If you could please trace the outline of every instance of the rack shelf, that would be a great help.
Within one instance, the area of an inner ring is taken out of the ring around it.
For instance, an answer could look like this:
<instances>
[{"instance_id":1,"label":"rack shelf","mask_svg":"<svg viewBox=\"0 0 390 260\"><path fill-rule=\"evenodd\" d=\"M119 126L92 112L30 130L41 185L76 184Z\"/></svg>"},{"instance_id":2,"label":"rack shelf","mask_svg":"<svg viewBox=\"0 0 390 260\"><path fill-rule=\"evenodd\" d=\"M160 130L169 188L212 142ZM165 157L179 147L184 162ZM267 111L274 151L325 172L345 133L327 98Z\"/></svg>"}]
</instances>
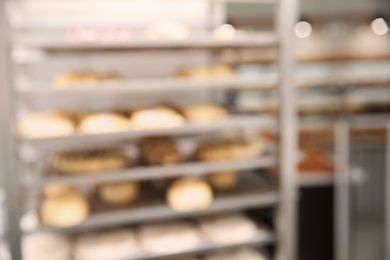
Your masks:
<instances>
[{"instance_id":1,"label":"rack shelf","mask_svg":"<svg viewBox=\"0 0 390 260\"><path fill-rule=\"evenodd\" d=\"M166 49L189 48L236 48L257 47L276 46L277 42L277 37L275 33L271 32L262 32L254 35L246 36L229 40L216 40L211 34L202 36L202 35L192 37L187 40L154 40L136 39L124 41L73 41L55 38L51 39L28 37L15 37L12 42L18 47L23 47L36 48L55 51L71 51L99 50L122 49Z\"/></svg>"},{"instance_id":2,"label":"rack shelf","mask_svg":"<svg viewBox=\"0 0 390 260\"><path fill-rule=\"evenodd\" d=\"M276 78L255 77L247 78L241 78L237 77L232 79L213 79L207 80L164 78L140 79L130 79L126 81L117 83L103 83L84 86L77 86L59 89L43 84L33 84L26 88L21 88L18 92L24 96L45 98L56 97L62 97L65 95L77 96L84 95L97 95L120 94L124 93L129 94L147 94L165 92L184 92L189 91L212 90L241 89L246 87L270 89L274 87L277 83Z\"/></svg>"},{"instance_id":3,"label":"rack shelf","mask_svg":"<svg viewBox=\"0 0 390 260\"><path fill-rule=\"evenodd\" d=\"M117 226L123 224L135 224L139 222L144 222L169 219L198 216L208 214L221 212L236 211L248 209L255 207L264 207L271 206L278 202L279 198L279 194L275 186L272 182L266 181L258 176L253 174L245 174L236 190L232 192L224 193L217 193L213 203L206 209L198 211L184 212L177 212L170 208L163 199L164 195L159 193L150 195L155 200L146 197L130 208L116 210L105 206L100 203L95 201L92 203L93 213L83 222L78 225L66 228L42 226L32 230L35 231L70 231L100 228L104 227Z\"/></svg>"},{"instance_id":4,"label":"rack shelf","mask_svg":"<svg viewBox=\"0 0 390 260\"><path fill-rule=\"evenodd\" d=\"M265 129L275 129L277 124L275 117L266 115L239 115L235 116L232 116L225 120L203 123L188 123L180 127L173 128L146 130L132 130L125 132L102 134L93 134L89 135L83 134L77 134L63 137L43 138L21 138L21 141L34 145L44 147L55 147L59 149L74 146L87 146L95 143L111 142L135 138L139 138L151 136L166 136L189 135L217 132L219 131L236 129L236 130L249 128L254 129L258 128Z\"/></svg>"},{"instance_id":5,"label":"rack shelf","mask_svg":"<svg viewBox=\"0 0 390 260\"><path fill-rule=\"evenodd\" d=\"M240 171L244 171L265 168L270 168L276 164L276 158L272 155L268 155L263 157L250 159L231 161L207 162L194 162L184 163L176 165L165 166L134 167L129 169L112 172L108 172L94 175L61 175L53 173L49 174L42 179L39 186L44 186L50 184L61 184L86 185L99 183L121 181L130 180L135 181L161 179L161 178L185 176L196 176L208 174L212 172L218 172L230 170Z\"/></svg>"}]
</instances>

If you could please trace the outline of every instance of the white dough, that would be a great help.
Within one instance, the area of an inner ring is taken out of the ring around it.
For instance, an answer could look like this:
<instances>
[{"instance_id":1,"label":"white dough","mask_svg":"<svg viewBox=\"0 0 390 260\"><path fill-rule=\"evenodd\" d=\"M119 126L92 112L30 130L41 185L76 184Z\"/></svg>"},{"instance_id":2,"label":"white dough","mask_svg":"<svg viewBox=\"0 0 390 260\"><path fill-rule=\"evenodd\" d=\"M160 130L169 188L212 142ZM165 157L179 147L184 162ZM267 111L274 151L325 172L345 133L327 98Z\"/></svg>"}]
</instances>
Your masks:
<instances>
[{"instance_id":1,"label":"white dough","mask_svg":"<svg viewBox=\"0 0 390 260\"><path fill-rule=\"evenodd\" d=\"M71 257L71 243L68 237L59 234L51 233L35 233L28 235L24 236L22 242L22 251L24 260L69 260Z\"/></svg>"},{"instance_id":2,"label":"white dough","mask_svg":"<svg viewBox=\"0 0 390 260\"><path fill-rule=\"evenodd\" d=\"M157 224L153 224L142 226L140 229L139 235L141 246L145 251L161 254L169 254L178 253L193 249L197 246L200 241L199 234L197 230L193 224L183 221L174 222Z\"/></svg>"},{"instance_id":3,"label":"white dough","mask_svg":"<svg viewBox=\"0 0 390 260\"><path fill-rule=\"evenodd\" d=\"M103 232L93 233L79 236L76 241L75 246L75 260L119 260L127 258L131 256L137 252L138 248L136 239L134 234L131 230L127 229L120 229Z\"/></svg>"},{"instance_id":4,"label":"white dough","mask_svg":"<svg viewBox=\"0 0 390 260\"><path fill-rule=\"evenodd\" d=\"M256 233L257 228L255 223L250 219L244 215L240 214L231 214L233 215L221 216L217 216L205 218L200 220L199 224L202 234L208 239L217 243L226 244L235 244L244 243L249 241L253 238Z\"/></svg>"},{"instance_id":5,"label":"white dough","mask_svg":"<svg viewBox=\"0 0 390 260\"><path fill-rule=\"evenodd\" d=\"M204 260L267 260L267 259L264 255L257 251L253 249L249 248L244 248L246 249L241 249L234 251L228 251L211 255Z\"/></svg>"}]
</instances>

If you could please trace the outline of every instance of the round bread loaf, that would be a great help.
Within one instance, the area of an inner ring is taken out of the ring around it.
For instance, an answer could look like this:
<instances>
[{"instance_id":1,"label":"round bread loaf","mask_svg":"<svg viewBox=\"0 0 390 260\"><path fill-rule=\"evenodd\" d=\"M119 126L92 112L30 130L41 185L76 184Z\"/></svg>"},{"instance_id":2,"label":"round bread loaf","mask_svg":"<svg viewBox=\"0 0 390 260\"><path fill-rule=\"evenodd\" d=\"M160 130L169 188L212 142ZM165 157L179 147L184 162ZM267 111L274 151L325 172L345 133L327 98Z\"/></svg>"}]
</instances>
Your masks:
<instances>
[{"instance_id":1,"label":"round bread loaf","mask_svg":"<svg viewBox=\"0 0 390 260\"><path fill-rule=\"evenodd\" d=\"M157 129L170 128L182 126L185 122L184 118L178 113L175 110L163 107L159 107L150 109L141 110L134 112L131 118L132 127L139 129Z\"/></svg>"},{"instance_id":2,"label":"round bread loaf","mask_svg":"<svg viewBox=\"0 0 390 260\"><path fill-rule=\"evenodd\" d=\"M34 234L25 235L22 240L22 248L23 260L67 260L71 259L72 247L71 243L68 237L60 234L52 233L32 233Z\"/></svg>"},{"instance_id":3,"label":"round bread loaf","mask_svg":"<svg viewBox=\"0 0 390 260\"><path fill-rule=\"evenodd\" d=\"M238 177L236 172L232 171L227 171L225 172L221 172L209 174L207 177L207 179L215 190L223 191L232 189L236 187L238 183Z\"/></svg>"},{"instance_id":4,"label":"round bread loaf","mask_svg":"<svg viewBox=\"0 0 390 260\"><path fill-rule=\"evenodd\" d=\"M124 168L130 164L130 159L126 156L118 151L104 150L89 150L85 151L72 151L56 154L53 158L51 162L52 167L56 170L62 173L67 174L78 174L95 173L105 171L110 171L118 169Z\"/></svg>"},{"instance_id":5,"label":"round bread loaf","mask_svg":"<svg viewBox=\"0 0 390 260\"><path fill-rule=\"evenodd\" d=\"M248 242L252 240L257 230L256 225L253 221L244 215L240 214L231 214L233 215L221 216L216 216L202 219L198 222L202 233L206 238L217 243L225 244L229 245L234 244L238 244Z\"/></svg>"},{"instance_id":6,"label":"round bread loaf","mask_svg":"<svg viewBox=\"0 0 390 260\"><path fill-rule=\"evenodd\" d=\"M106 112L108 113L98 113L86 116L85 118L81 120L79 127L79 131L86 134L96 134L109 133L125 131L129 130L130 126L130 121L125 117L119 114Z\"/></svg>"},{"instance_id":7,"label":"round bread loaf","mask_svg":"<svg viewBox=\"0 0 390 260\"><path fill-rule=\"evenodd\" d=\"M75 130L75 127L71 120L53 113L44 113L42 114L31 114L25 117L21 122L19 126L19 130L20 134L26 137L33 138L43 138L52 137L65 136L73 134Z\"/></svg>"},{"instance_id":8,"label":"round bread loaf","mask_svg":"<svg viewBox=\"0 0 390 260\"><path fill-rule=\"evenodd\" d=\"M75 245L74 255L76 260L120 260L125 259L130 257L137 252L138 248L136 239L133 231L126 229L117 229L119 230L114 230L102 232L96 232L79 236L76 240Z\"/></svg>"},{"instance_id":9,"label":"round bread loaf","mask_svg":"<svg viewBox=\"0 0 390 260\"><path fill-rule=\"evenodd\" d=\"M213 195L212 190L209 184L203 180L197 179L184 178L176 180L169 188L167 195L167 200L169 204L174 210L183 212L188 211L202 210L210 206L213 200Z\"/></svg>"},{"instance_id":10,"label":"round bread loaf","mask_svg":"<svg viewBox=\"0 0 390 260\"><path fill-rule=\"evenodd\" d=\"M200 241L199 235L197 230L193 224L187 222L181 221L166 223L157 224L153 224L141 226L139 232L139 237L142 249L146 251L161 254L171 254L178 253L190 250L196 247Z\"/></svg>"},{"instance_id":11,"label":"round bread loaf","mask_svg":"<svg viewBox=\"0 0 390 260\"><path fill-rule=\"evenodd\" d=\"M193 105L195 106L190 106L183 109L183 113L186 118L190 121L199 122L207 122L215 120L223 119L227 117L228 117L228 112L223 108L219 106L213 105Z\"/></svg>"},{"instance_id":12,"label":"round bread loaf","mask_svg":"<svg viewBox=\"0 0 390 260\"><path fill-rule=\"evenodd\" d=\"M49 196L44 198L40 208L40 213L42 222L47 225L51 226L55 226L64 227L76 225L86 219L89 214L89 206L88 202L84 196L80 192L76 191L63 192L55 196Z\"/></svg>"},{"instance_id":13,"label":"round bread loaf","mask_svg":"<svg viewBox=\"0 0 390 260\"><path fill-rule=\"evenodd\" d=\"M102 184L97 187L97 193L100 200L104 203L111 206L119 206L123 205L128 204L135 201L138 197L139 191L139 187L137 183L131 182L117 182L119 183L114 183Z\"/></svg>"}]
</instances>

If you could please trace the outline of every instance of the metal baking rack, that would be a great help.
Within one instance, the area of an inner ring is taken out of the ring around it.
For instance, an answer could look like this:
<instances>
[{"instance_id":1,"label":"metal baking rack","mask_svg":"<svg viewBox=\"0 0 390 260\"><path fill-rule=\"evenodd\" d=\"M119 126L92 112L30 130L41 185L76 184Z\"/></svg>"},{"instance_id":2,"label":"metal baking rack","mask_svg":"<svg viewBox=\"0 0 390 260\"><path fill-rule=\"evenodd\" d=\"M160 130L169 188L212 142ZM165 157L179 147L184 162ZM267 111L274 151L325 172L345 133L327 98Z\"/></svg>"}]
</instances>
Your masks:
<instances>
[{"instance_id":1,"label":"metal baking rack","mask_svg":"<svg viewBox=\"0 0 390 260\"><path fill-rule=\"evenodd\" d=\"M218 40L212 37L212 33L207 31L200 34L195 34L188 40L158 40L154 41L142 39L123 41L93 42L72 42L53 37L46 37L44 33L37 37L26 32L32 26L34 30L43 25L55 30L56 24L44 23L38 19L35 24L24 21L22 11L15 21L12 12L25 2L9 1L13 4L11 9L6 10L4 2L1 6L3 25L1 46L9 55L1 58L4 75L0 90L1 118L1 133L4 141L3 152L7 196L8 238L13 259L21 259L21 240L23 233L20 226L23 205L26 200L19 191L24 172L18 172L23 169L19 154L22 145L27 144L36 150L38 159L45 153L39 153L43 148L60 149L82 144L86 146L102 142L115 142L128 139L157 135L191 135L235 129L266 128L278 129L280 135L279 158L280 180L277 186L269 185L264 189L251 182L253 189L241 188L234 193L218 196L212 205L207 210L184 213L179 213L172 210L163 202L148 206L142 205L129 210L94 213L82 223L68 229L75 231L92 228L144 222L148 220L165 219L241 210L276 205L279 221L273 235L271 232L268 242L276 242L278 259L288 260L295 259L296 245L295 221L296 217L296 191L295 178L296 127L297 121L296 112L294 78L293 27L297 19L298 0L254 0L244 1L222 0L207 0L214 13L208 27L215 28L223 23L226 16L226 4L231 2L269 4L275 6L276 31L244 35L230 40ZM270 84L278 85L280 92L280 118L278 122L273 118L259 115L241 116L233 116L225 121L200 124L188 124L178 128L95 135L74 135L66 137L35 139L21 138L17 136L15 131L16 119L22 103L30 98L55 95L59 96L71 94L76 97L83 94L90 94L88 89L63 90L36 88L36 83L32 82L20 87L17 80L20 70L15 69L15 75L10 72L19 65L14 55L18 49L38 50L44 53L63 52L83 53L90 51L102 52L106 51L139 50L206 49L212 51L229 48L266 47L271 46L279 50L278 62L280 73L277 82L265 82L255 79L233 79L228 82L222 81L207 81L173 80L159 81L147 80L143 82L129 81L113 87L90 88L97 94L111 95L117 93L124 94L170 92L177 94L183 90L199 90L206 91L218 89L238 89L245 86L264 86ZM168 167L133 168L127 171L112 173L112 179L155 179L160 176L203 174L207 171L228 169L244 170L273 166L277 158L266 156L262 158L233 162L189 163ZM108 181L103 175L89 176L69 177L45 174L41 172L38 187L22 187L27 190L38 188L44 184L53 183L62 183L89 184L93 182ZM190 254L206 250L218 249L218 246L208 243ZM38 230L49 230L66 231L66 229L39 226ZM59 24L66 24L73 21L63 21L59 18ZM137 257L137 259L153 258L155 256ZM254 239L254 243L266 242ZM78 0L74 6L80 5Z\"/></svg>"}]
</instances>

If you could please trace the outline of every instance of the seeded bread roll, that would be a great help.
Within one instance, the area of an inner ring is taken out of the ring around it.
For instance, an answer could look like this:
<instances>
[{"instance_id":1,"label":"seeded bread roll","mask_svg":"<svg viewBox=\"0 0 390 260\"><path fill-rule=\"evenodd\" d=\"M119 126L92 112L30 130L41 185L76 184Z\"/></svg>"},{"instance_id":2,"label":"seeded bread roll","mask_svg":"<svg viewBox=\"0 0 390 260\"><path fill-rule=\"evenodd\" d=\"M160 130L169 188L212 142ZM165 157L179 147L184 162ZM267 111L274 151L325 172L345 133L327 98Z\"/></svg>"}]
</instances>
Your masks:
<instances>
[{"instance_id":1,"label":"seeded bread roll","mask_svg":"<svg viewBox=\"0 0 390 260\"><path fill-rule=\"evenodd\" d=\"M208 183L200 179L183 178L177 180L169 187L167 195L167 200L170 206L175 210L181 212L200 210L204 209L210 206L213 200L213 195L212 190Z\"/></svg>"},{"instance_id":2,"label":"seeded bread roll","mask_svg":"<svg viewBox=\"0 0 390 260\"><path fill-rule=\"evenodd\" d=\"M74 189L70 191L63 191L53 196L47 196L44 198L40 208L40 213L42 222L47 225L51 226L66 227L76 225L83 221L89 214L89 206L88 202L84 196L78 191Z\"/></svg>"},{"instance_id":3,"label":"seeded bread roll","mask_svg":"<svg viewBox=\"0 0 390 260\"><path fill-rule=\"evenodd\" d=\"M175 142L172 138L166 137L153 137L151 138L146 138L142 140L138 144L141 156L142 161L146 164L153 165L166 165L175 164L183 161L183 157L181 153L178 149Z\"/></svg>"},{"instance_id":4,"label":"seeded bread roll","mask_svg":"<svg viewBox=\"0 0 390 260\"><path fill-rule=\"evenodd\" d=\"M134 202L138 197L139 191L139 187L137 183L131 182L119 182L115 183L100 184L97 188L97 193L100 200L104 203L111 206L119 206L128 204Z\"/></svg>"},{"instance_id":5,"label":"seeded bread roll","mask_svg":"<svg viewBox=\"0 0 390 260\"><path fill-rule=\"evenodd\" d=\"M107 112L108 113L97 113L89 115L82 119L79 127L79 131L86 134L94 134L111 133L115 132L128 131L130 128L130 123L129 119L119 114Z\"/></svg>"},{"instance_id":6,"label":"seeded bread roll","mask_svg":"<svg viewBox=\"0 0 390 260\"><path fill-rule=\"evenodd\" d=\"M220 119L223 119L229 116L227 110L222 107L215 105L193 105L195 106L190 106L183 109L183 113L186 118L190 121L197 122L207 122Z\"/></svg>"},{"instance_id":7,"label":"seeded bread roll","mask_svg":"<svg viewBox=\"0 0 390 260\"><path fill-rule=\"evenodd\" d=\"M110 171L118 169L125 168L130 164L131 160L123 154L118 151L112 150L87 150L85 151L72 151L56 154L53 158L51 162L52 167L59 172L66 174L81 174L96 173L106 171Z\"/></svg>"},{"instance_id":8,"label":"seeded bread roll","mask_svg":"<svg viewBox=\"0 0 390 260\"><path fill-rule=\"evenodd\" d=\"M20 122L19 129L20 134L26 137L33 138L45 138L52 137L65 136L73 134L75 130L75 127L71 120L67 118L54 113L43 113L41 114L31 114L27 116Z\"/></svg>"},{"instance_id":9,"label":"seeded bread roll","mask_svg":"<svg viewBox=\"0 0 390 260\"><path fill-rule=\"evenodd\" d=\"M212 142L206 143L198 148L196 152L196 156L198 160L205 161L233 160L238 159L243 159L252 158L261 155L263 151L262 147L256 143L250 143L246 141L242 140L220 140Z\"/></svg>"}]
</instances>

